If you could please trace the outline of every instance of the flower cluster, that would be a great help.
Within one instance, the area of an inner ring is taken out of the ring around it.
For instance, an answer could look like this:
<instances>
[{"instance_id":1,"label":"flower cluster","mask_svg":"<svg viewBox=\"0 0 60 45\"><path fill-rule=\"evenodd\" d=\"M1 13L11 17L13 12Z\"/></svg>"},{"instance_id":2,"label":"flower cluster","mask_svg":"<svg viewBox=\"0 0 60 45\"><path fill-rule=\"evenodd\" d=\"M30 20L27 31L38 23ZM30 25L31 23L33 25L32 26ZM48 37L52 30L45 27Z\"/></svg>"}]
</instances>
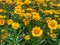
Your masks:
<instances>
[{"instance_id":1,"label":"flower cluster","mask_svg":"<svg viewBox=\"0 0 60 45\"><path fill-rule=\"evenodd\" d=\"M60 39L59 41L60 37L60 0L0 0L0 44L3 45L60 45Z\"/></svg>"}]
</instances>

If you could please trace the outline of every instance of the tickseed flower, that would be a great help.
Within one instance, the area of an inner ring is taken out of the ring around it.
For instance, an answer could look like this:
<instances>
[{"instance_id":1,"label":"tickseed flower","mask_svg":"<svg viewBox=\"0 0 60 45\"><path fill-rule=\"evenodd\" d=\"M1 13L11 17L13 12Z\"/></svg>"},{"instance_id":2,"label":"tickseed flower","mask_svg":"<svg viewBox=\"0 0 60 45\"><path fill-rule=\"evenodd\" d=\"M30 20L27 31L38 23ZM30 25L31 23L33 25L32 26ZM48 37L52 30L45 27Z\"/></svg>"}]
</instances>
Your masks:
<instances>
[{"instance_id":1,"label":"tickseed flower","mask_svg":"<svg viewBox=\"0 0 60 45\"><path fill-rule=\"evenodd\" d=\"M57 28L60 29L60 24L59 25L58 23Z\"/></svg>"},{"instance_id":2,"label":"tickseed flower","mask_svg":"<svg viewBox=\"0 0 60 45\"><path fill-rule=\"evenodd\" d=\"M12 28L14 29L18 29L20 26L20 24L15 22L13 23L12 24Z\"/></svg>"},{"instance_id":3,"label":"tickseed flower","mask_svg":"<svg viewBox=\"0 0 60 45\"><path fill-rule=\"evenodd\" d=\"M14 0L14 2L21 2L21 0Z\"/></svg>"},{"instance_id":4,"label":"tickseed flower","mask_svg":"<svg viewBox=\"0 0 60 45\"><path fill-rule=\"evenodd\" d=\"M26 35L25 38L25 40L29 41L30 40L30 36L28 35Z\"/></svg>"},{"instance_id":5,"label":"tickseed flower","mask_svg":"<svg viewBox=\"0 0 60 45\"><path fill-rule=\"evenodd\" d=\"M5 16L0 15L0 19L3 19L7 17Z\"/></svg>"},{"instance_id":6,"label":"tickseed flower","mask_svg":"<svg viewBox=\"0 0 60 45\"><path fill-rule=\"evenodd\" d=\"M53 14L53 10L44 10L44 12L46 15Z\"/></svg>"},{"instance_id":7,"label":"tickseed flower","mask_svg":"<svg viewBox=\"0 0 60 45\"><path fill-rule=\"evenodd\" d=\"M54 18L58 18L59 16L58 15L54 15Z\"/></svg>"},{"instance_id":8,"label":"tickseed flower","mask_svg":"<svg viewBox=\"0 0 60 45\"><path fill-rule=\"evenodd\" d=\"M3 30L2 28L1 32L5 32L4 28Z\"/></svg>"},{"instance_id":9,"label":"tickseed flower","mask_svg":"<svg viewBox=\"0 0 60 45\"><path fill-rule=\"evenodd\" d=\"M46 23L48 23L52 20L51 19L50 17L47 17Z\"/></svg>"},{"instance_id":10,"label":"tickseed flower","mask_svg":"<svg viewBox=\"0 0 60 45\"><path fill-rule=\"evenodd\" d=\"M60 20L60 18L57 19Z\"/></svg>"},{"instance_id":11,"label":"tickseed flower","mask_svg":"<svg viewBox=\"0 0 60 45\"><path fill-rule=\"evenodd\" d=\"M40 13L34 12L32 14L32 19L38 21L36 20L40 20L40 15L38 14Z\"/></svg>"},{"instance_id":12,"label":"tickseed flower","mask_svg":"<svg viewBox=\"0 0 60 45\"><path fill-rule=\"evenodd\" d=\"M32 34L32 36L37 37L41 36L43 34L43 30L41 30L41 28L36 26L36 27L33 28L31 32Z\"/></svg>"},{"instance_id":13,"label":"tickseed flower","mask_svg":"<svg viewBox=\"0 0 60 45\"><path fill-rule=\"evenodd\" d=\"M21 6L25 3L22 2L17 2L17 5Z\"/></svg>"},{"instance_id":14,"label":"tickseed flower","mask_svg":"<svg viewBox=\"0 0 60 45\"><path fill-rule=\"evenodd\" d=\"M52 20L48 23L48 27L51 29L56 29L57 27L57 21L56 20Z\"/></svg>"},{"instance_id":15,"label":"tickseed flower","mask_svg":"<svg viewBox=\"0 0 60 45\"><path fill-rule=\"evenodd\" d=\"M0 25L4 25L5 24L5 20L1 19L0 20Z\"/></svg>"},{"instance_id":16,"label":"tickseed flower","mask_svg":"<svg viewBox=\"0 0 60 45\"><path fill-rule=\"evenodd\" d=\"M9 4L13 4L12 0L6 0L6 3Z\"/></svg>"},{"instance_id":17,"label":"tickseed flower","mask_svg":"<svg viewBox=\"0 0 60 45\"><path fill-rule=\"evenodd\" d=\"M28 18L32 16L31 15L30 13L26 13L24 16L26 17L24 18Z\"/></svg>"},{"instance_id":18,"label":"tickseed flower","mask_svg":"<svg viewBox=\"0 0 60 45\"><path fill-rule=\"evenodd\" d=\"M5 10L1 9L0 8L0 12L5 12Z\"/></svg>"},{"instance_id":19,"label":"tickseed flower","mask_svg":"<svg viewBox=\"0 0 60 45\"><path fill-rule=\"evenodd\" d=\"M0 39L0 43L4 42L2 41L4 40Z\"/></svg>"},{"instance_id":20,"label":"tickseed flower","mask_svg":"<svg viewBox=\"0 0 60 45\"><path fill-rule=\"evenodd\" d=\"M53 33L54 30L50 29L50 33Z\"/></svg>"},{"instance_id":21,"label":"tickseed flower","mask_svg":"<svg viewBox=\"0 0 60 45\"><path fill-rule=\"evenodd\" d=\"M20 9L16 9L15 8L14 13L19 14L21 13L21 10Z\"/></svg>"},{"instance_id":22,"label":"tickseed flower","mask_svg":"<svg viewBox=\"0 0 60 45\"><path fill-rule=\"evenodd\" d=\"M3 37L1 38L6 38L10 35L6 33L1 35Z\"/></svg>"},{"instance_id":23,"label":"tickseed flower","mask_svg":"<svg viewBox=\"0 0 60 45\"><path fill-rule=\"evenodd\" d=\"M31 7L26 9L27 11L31 11L32 13L33 9Z\"/></svg>"},{"instance_id":24,"label":"tickseed flower","mask_svg":"<svg viewBox=\"0 0 60 45\"><path fill-rule=\"evenodd\" d=\"M26 11L21 9L20 9L16 9L15 8L14 13L19 14L23 13L24 12Z\"/></svg>"},{"instance_id":25,"label":"tickseed flower","mask_svg":"<svg viewBox=\"0 0 60 45\"><path fill-rule=\"evenodd\" d=\"M26 4L30 4L32 2L29 0L25 0L24 3Z\"/></svg>"},{"instance_id":26,"label":"tickseed flower","mask_svg":"<svg viewBox=\"0 0 60 45\"><path fill-rule=\"evenodd\" d=\"M8 21L7 19L7 24L10 25L14 22L12 21L14 20L10 19Z\"/></svg>"},{"instance_id":27,"label":"tickseed flower","mask_svg":"<svg viewBox=\"0 0 60 45\"><path fill-rule=\"evenodd\" d=\"M27 19L23 19L24 25L27 25L28 23Z\"/></svg>"},{"instance_id":28,"label":"tickseed flower","mask_svg":"<svg viewBox=\"0 0 60 45\"><path fill-rule=\"evenodd\" d=\"M56 38L56 34L51 34L49 35L53 38Z\"/></svg>"},{"instance_id":29,"label":"tickseed flower","mask_svg":"<svg viewBox=\"0 0 60 45\"><path fill-rule=\"evenodd\" d=\"M56 5L58 6L59 7L60 7L60 3Z\"/></svg>"},{"instance_id":30,"label":"tickseed flower","mask_svg":"<svg viewBox=\"0 0 60 45\"><path fill-rule=\"evenodd\" d=\"M21 9L21 7L19 6L15 6L15 9Z\"/></svg>"},{"instance_id":31,"label":"tickseed flower","mask_svg":"<svg viewBox=\"0 0 60 45\"><path fill-rule=\"evenodd\" d=\"M45 1L43 0L36 0L37 3L43 3Z\"/></svg>"}]
</instances>

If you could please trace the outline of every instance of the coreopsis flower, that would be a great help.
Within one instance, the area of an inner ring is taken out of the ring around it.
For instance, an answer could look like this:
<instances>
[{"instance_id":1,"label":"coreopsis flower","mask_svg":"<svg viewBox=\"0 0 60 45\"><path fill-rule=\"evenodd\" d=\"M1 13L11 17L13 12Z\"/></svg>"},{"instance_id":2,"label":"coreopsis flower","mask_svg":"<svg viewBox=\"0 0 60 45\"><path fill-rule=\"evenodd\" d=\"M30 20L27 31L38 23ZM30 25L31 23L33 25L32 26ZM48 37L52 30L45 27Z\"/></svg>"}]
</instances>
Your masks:
<instances>
[{"instance_id":1,"label":"coreopsis flower","mask_svg":"<svg viewBox=\"0 0 60 45\"><path fill-rule=\"evenodd\" d=\"M57 28L60 29L60 24L59 25L58 23Z\"/></svg>"},{"instance_id":2,"label":"coreopsis flower","mask_svg":"<svg viewBox=\"0 0 60 45\"><path fill-rule=\"evenodd\" d=\"M7 19L7 24L10 25L14 22L12 21L14 20L10 19L8 21Z\"/></svg>"},{"instance_id":3,"label":"coreopsis flower","mask_svg":"<svg viewBox=\"0 0 60 45\"><path fill-rule=\"evenodd\" d=\"M21 2L23 0L14 0L14 2Z\"/></svg>"},{"instance_id":4,"label":"coreopsis flower","mask_svg":"<svg viewBox=\"0 0 60 45\"><path fill-rule=\"evenodd\" d=\"M25 13L23 13L25 11L23 10L21 11L24 11L20 13L19 16L22 18L19 19L22 19L23 16L24 18Z\"/></svg>"},{"instance_id":5,"label":"coreopsis flower","mask_svg":"<svg viewBox=\"0 0 60 45\"><path fill-rule=\"evenodd\" d=\"M56 20L52 20L48 23L48 27L51 29L56 29L57 27L57 21Z\"/></svg>"},{"instance_id":6,"label":"coreopsis flower","mask_svg":"<svg viewBox=\"0 0 60 45\"><path fill-rule=\"evenodd\" d=\"M2 9L0 9L0 12L4 12L5 14L6 11Z\"/></svg>"},{"instance_id":7,"label":"coreopsis flower","mask_svg":"<svg viewBox=\"0 0 60 45\"><path fill-rule=\"evenodd\" d=\"M60 7L60 3L56 5L58 6L59 7Z\"/></svg>"},{"instance_id":8,"label":"coreopsis flower","mask_svg":"<svg viewBox=\"0 0 60 45\"><path fill-rule=\"evenodd\" d=\"M1 19L0 20L0 25L4 25L5 24L5 20Z\"/></svg>"},{"instance_id":9,"label":"coreopsis flower","mask_svg":"<svg viewBox=\"0 0 60 45\"><path fill-rule=\"evenodd\" d=\"M26 13L24 16L26 17L24 18L30 18L31 16L31 14L30 13Z\"/></svg>"},{"instance_id":10,"label":"coreopsis flower","mask_svg":"<svg viewBox=\"0 0 60 45\"><path fill-rule=\"evenodd\" d=\"M16 9L15 8L14 13L19 14L21 13L21 10L20 9Z\"/></svg>"},{"instance_id":11,"label":"coreopsis flower","mask_svg":"<svg viewBox=\"0 0 60 45\"><path fill-rule=\"evenodd\" d=\"M0 0L0 2L4 1L6 0Z\"/></svg>"},{"instance_id":12,"label":"coreopsis flower","mask_svg":"<svg viewBox=\"0 0 60 45\"><path fill-rule=\"evenodd\" d=\"M17 2L17 5L21 6L25 3L22 2Z\"/></svg>"},{"instance_id":13,"label":"coreopsis flower","mask_svg":"<svg viewBox=\"0 0 60 45\"><path fill-rule=\"evenodd\" d=\"M60 18L57 19L60 20Z\"/></svg>"},{"instance_id":14,"label":"coreopsis flower","mask_svg":"<svg viewBox=\"0 0 60 45\"><path fill-rule=\"evenodd\" d=\"M50 17L47 17L46 23L48 23L52 20L51 19Z\"/></svg>"},{"instance_id":15,"label":"coreopsis flower","mask_svg":"<svg viewBox=\"0 0 60 45\"><path fill-rule=\"evenodd\" d=\"M21 9L20 9L16 9L15 8L14 13L19 14L23 13L24 12L26 11Z\"/></svg>"},{"instance_id":16,"label":"coreopsis flower","mask_svg":"<svg viewBox=\"0 0 60 45\"><path fill-rule=\"evenodd\" d=\"M46 0L46 2L49 2L51 0Z\"/></svg>"},{"instance_id":17,"label":"coreopsis flower","mask_svg":"<svg viewBox=\"0 0 60 45\"><path fill-rule=\"evenodd\" d=\"M41 28L36 26L36 27L33 28L31 32L32 34L32 36L37 37L41 36L43 34L43 30L41 30Z\"/></svg>"},{"instance_id":18,"label":"coreopsis flower","mask_svg":"<svg viewBox=\"0 0 60 45\"><path fill-rule=\"evenodd\" d=\"M41 17L40 17L39 13L35 12L32 12L32 19L38 21L36 20L40 20Z\"/></svg>"},{"instance_id":19,"label":"coreopsis flower","mask_svg":"<svg viewBox=\"0 0 60 45\"><path fill-rule=\"evenodd\" d=\"M5 32L4 28L3 30L2 28L1 32Z\"/></svg>"},{"instance_id":20,"label":"coreopsis flower","mask_svg":"<svg viewBox=\"0 0 60 45\"><path fill-rule=\"evenodd\" d=\"M30 7L25 10L30 11L32 12L33 10L33 8Z\"/></svg>"},{"instance_id":21,"label":"coreopsis flower","mask_svg":"<svg viewBox=\"0 0 60 45\"><path fill-rule=\"evenodd\" d=\"M25 40L29 41L30 40L30 36L28 35L26 35L25 38Z\"/></svg>"},{"instance_id":22,"label":"coreopsis flower","mask_svg":"<svg viewBox=\"0 0 60 45\"><path fill-rule=\"evenodd\" d=\"M2 16L3 15L0 15L0 19L2 19L6 18L6 15Z\"/></svg>"},{"instance_id":23,"label":"coreopsis flower","mask_svg":"<svg viewBox=\"0 0 60 45\"><path fill-rule=\"evenodd\" d=\"M0 39L0 43L4 42L2 41L4 40Z\"/></svg>"},{"instance_id":24,"label":"coreopsis flower","mask_svg":"<svg viewBox=\"0 0 60 45\"><path fill-rule=\"evenodd\" d=\"M6 33L1 35L3 37L1 38L6 38L10 35Z\"/></svg>"},{"instance_id":25,"label":"coreopsis flower","mask_svg":"<svg viewBox=\"0 0 60 45\"><path fill-rule=\"evenodd\" d=\"M44 3L44 0L36 0L37 3Z\"/></svg>"},{"instance_id":26,"label":"coreopsis flower","mask_svg":"<svg viewBox=\"0 0 60 45\"><path fill-rule=\"evenodd\" d=\"M28 23L27 19L23 19L24 25L27 25Z\"/></svg>"},{"instance_id":27,"label":"coreopsis flower","mask_svg":"<svg viewBox=\"0 0 60 45\"><path fill-rule=\"evenodd\" d=\"M12 28L14 29L18 29L20 26L20 24L15 22L13 23L12 24Z\"/></svg>"},{"instance_id":28,"label":"coreopsis flower","mask_svg":"<svg viewBox=\"0 0 60 45\"><path fill-rule=\"evenodd\" d=\"M56 34L51 34L49 35L53 38L56 38Z\"/></svg>"},{"instance_id":29,"label":"coreopsis flower","mask_svg":"<svg viewBox=\"0 0 60 45\"><path fill-rule=\"evenodd\" d=\"M43 14L44 12L46 15L55 13L52 11L54 10L44 10Z\"/></svg>"},{"instance_id":30,"label":"coreopsis flower","mask_svg":"<svg viewBox=\"0 0 60 45\"><path fill-rule=\"evenodd\" d=\"M19 6L15 6L15 11L17 9L21 9L21 7Z\"/></svg>"},{"instance_id":31,"label":"coreopsis flower","mask_svg":"<svg viewBox=\"0 0 60 45\"><path fill-rule=\"evenodd\" d=\"M8 4L13 4L13 1L11 0L6 0L4 1Z\"/></svg>"},{"instance_id":32,"label":"coreopsis flower","mask_svg":"<svg viewBox=\"0 0 60 45\"><path fill-rule=\"evenodd\" d=\"M26 4L30 4L31 2L31 0L25 0L24 3Z\"/></svg>"},{"instance_id":33,"label":"coreopsis flower","mask_svg":"<svg viewBox=\"0 0 60 45\"><path fill-rule=\"evenodd\" d=\"M50 33L53 33L53 31L54 30L50 29Z\"/></svg>"}]
</instances>

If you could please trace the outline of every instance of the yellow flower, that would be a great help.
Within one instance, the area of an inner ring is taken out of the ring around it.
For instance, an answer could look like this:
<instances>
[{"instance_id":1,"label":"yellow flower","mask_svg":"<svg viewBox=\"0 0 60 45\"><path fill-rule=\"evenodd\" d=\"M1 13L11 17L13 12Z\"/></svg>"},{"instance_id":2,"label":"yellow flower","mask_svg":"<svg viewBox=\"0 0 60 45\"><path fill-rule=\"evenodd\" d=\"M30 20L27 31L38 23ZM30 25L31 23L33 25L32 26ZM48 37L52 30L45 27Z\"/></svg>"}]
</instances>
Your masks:
<instances>
[{"instance_id":1,"label":"yellow flower","mask_svg":"<svg viewBox=\"0 0 60 45\"><path fill-rule=\"evenodd\" d=\"M2 28L1 32L5 32L4 28L3 30Z\"/></svg>"},{"instance_id":2,"label":"yellow flower","mask_svg":"<svg viewBox=\"0 0 60 45\"><path fill-rule=\"evenodd\" d=\"M44 0L36 0L37 3L44 3Z\"/></svg>"},{"instance_id":3,"label":"yellow flower","mask_svg":"<svg viewBox=\"0 0 60 45\"><path fill-rule=\"evenodd\" d=\"M56 20L52 20L48 23L48 27L51 29L56 29L57 27L57 21Z\"/></svg>"},{"instance_id":4,"label":"yellow flower","mask_svg":"<svg viewBox=\"0 0 60 45\"><path fill-rule=\"evenodd\" d=\"M35 20L40 20L40 16L37 12L33 12L32 15L32 19Z\"/></svg>"},{"instance_id":5,"label":"yellow flower","mask_svg":"<svg viewBox=\"0 0 60 45\"><path fill-rule=\"evenodd\" d=\"M60 24L59 25L58 23L57 28L60 29Z\"/></svg>"},{"instance_id":6,"label":"yellow flower","mask_svg":"<svg viewBox=\"0 0 60 45\"><path fill-rule=\"evenodd\" d=\"M9 4L13 4L12 0L6 0L6 3Z\"/></svg>"},{"instance_id":7,"label":"yellow flower","mask_svg":"<svg viewBox=\"0 0 60 45\"><path fill-rule=\"evenodd\" d=\"M23 13L24 12L26 11L24 9L23 11L20 7L20 9L16 9L15 8L14 13L19 14Z\"/></svg>"},{"instance_id":8,"label":"yellow flower","mask_svg":"<svg viewBox=\"0 0 60 45\"><path fill-rule=\"evenodd\" d=\"M46 23L48 23L52 20L51 19L50 17L47 17Z\"/></svg>"},{"instance_id":9,"label":"yellow flower","mask_svg":"<svg viewBox=\"0 0 60 45\"><path fill-rule=\"evenodd\" d=\"M2 9L0 9L0 12L4 12L5 14L6 11Z\"/></svg>"},{"instance_id":10,"label":"yellow flower","mask_svg":"<svg viewBox=\"0 0 60 45\"><path fill-rule=\"evenodd\" d=\"M53 38L56 38L56 34L51 34L49 35Z\"/></svg>"},{"instance_id":11,"label":"yellow flower","mask_svg":"<svg viewBox=\"0 0 60 45\"><path fill-rule=\"evenodd\" d=\"M0 20L0 25L4 25L5 24L5 20L1 19Z\"/></svg>"},{"instance_id":12,"label":"yellow flower","mask_svg":"<svg viewBox=\"0 0 60 45\"><path fill-rule=\"evenodd\" d=\"M3 39L4 38L7 38L9 35L6 33L1 35Z\"/></svg>"},{"instance_id":13,"label":"yellow flower","mask_svg":"<svg viewBox=\"0 0 60 45\"><path fill-rule=\"evenodd\" d=\"M22 2L17 2L17 5L21 6L25 3Z\"/></svg>"},{"instance_id":14,"label":"yellow flower","mask_svg":"<svg viewBox=\"0 0 60 45\"><path fill-rule=\"evenodd\" d=\"M27 19L23 19L24 25L27 25L28 23Z\"/></svg>"},{"instance_id":15,"label":"yellow flower","mask_svg":"<svg viewBox=\"0 0 60 45\"><path fill-rule=\"evenodd\" d=\"M26 35L25 38L25 40L29 41L30 40L30 36L28 35Z\"/></svg>"},{"instance_id":16,"label":"yellow flower","mask_svg":"<svg viewBox=\"0 0 60 45\"><path fill-rule=\"evenodd\" d=\"M0 39L0 43L4 42L2 41L4 40Z\"/></svg>"},{"instance_id":17,"label":"yellow flower","mask_svg":"<svg viewBox=\"0 0 60 45\"><path fill-rule=\"evenodd\" d=\"M54 30L50 29L50 33L53 33L53 31Z\"/></svg>"},{"instance_id":18,"label":"yellow flower","mask_svg":"<svg viewBox=\"0 0 60 45\"><path fill-rule=\"evenodd\" d=\"M19 6L15 6L15 11L17 9L21 9L21 7Z\"/></svg>"},{"instance_id":19,"label":"yellow flower","mask_svg":"<svg viewBox=\"0 0 60 45\"><path fill-rule=\"evenodd\" d=\"M55 19L56 18L60 17L58 15L54 15Z\"/></svg>"},{"instance_id":20,"label":"yellow flower","mask_svg":"<svg viewBox=\"0 0 60 45\"><path fill-rule=\"evenodd\" d=\"M31 15L30 13L26 13L24 16L26 17L24 18L28 18L32 16Z\"/></svg>"},{"instance_id":21,"label":"yellow flower","mask_svg":"<svg viewBox=\"0 0 60 45\"><path fill-rule=\"evenodd\" d=\"M14 2L21 2L21 0L14 0Z\"/></svg>"},{"instance_id":22,"label":"yellow flower","mask_svg":"<svg viewBox=\"0 0 60 45\"><path fill-rule=\"evenodd\" d=\"M0 2L4 1L6 0L0 0Z\"/></svg>"},{"instance_id":23,"label":"yellow flower","mask_svg":"<svg viewBox=\"0 0 60 45\"><path fill-rule=\"evenodd\" d=\"M7 19L7 24L10 25L14 22L12 21L14 20L10 19L8 21Z\"/></svg>"},{"instance_id":24,"label":"yellow flower","mask_svg":"<svg viewBox=\"0 0 60 45\"><path fill-rule=\"evenodd\" d=\"M43 34L43 30L40 29L40 27L37 27L37 26L33 28L31 32L32 34L32 36L37 37L41 36Z\"/></svg>"},{"instance_id":25,"label":"yellow flower","mask_svg":"<svg viewBox=\"0 0 60 45\"><path fill-rule=\"evenodd\" d=\"M49 14L53 14L53 10L44 10L44 13L48 15Z\"/></svg>"},{"instance_id":26,"label":"yellow flower","mask_svg":"<svg viewBox=\"0 0 60 45\"><path fill-rule=\"evenodd\" d=\"M24 3L26 4L30 4L32 2L29 0L25 0Z\"/></svg>"},{"instance_id":27,"label":"yellow flower","mask_svg":"<svg viewBox=\"0 0 60 45\"><path fill-rule=\"evenodd\" d=\"M27 11L31 11L32 13L33 9L31 7L26 9Z\"/></svg>"},{"instance_id":28,"label":"yellow flower","mask_svg":"<svg viewBox=\"0 0 60 45\"><path fill-rule=\"evenodd\" d=\"M1 20L2 19L7 17L5 16L0 15Z\"/></svg>"},{"instance_id":29,"label":"yellow flower","mask_svg":"<svg viewBox=\"0 0 60 45\"><path fill-rule=\"evenodd\" d=\"M57 19L60 20L60 18Z\"/></svg>"},{"instance_id":30,"label":"yellow flower","mask_svg":"<svg viewBox=\"0 0 60 45\"><path fill-rule=\"evenodd\" d=\"M19 14L21 13L21 10L20 9L16 9L15 8L14 13Z\"/></svg>"},{"instance_id":31,"label":"yellow flower","mask_svg":"<svg viewBox=\"0 0 60 45\"><path fill-rule=\"evenodd\" d=\"M60 3L58 3L57 6L60 7Z\"/></svg>"},{"instance_id":32,"label":"yellow flower","mask_svg":"<svg viewBox=\"0 0 60 45\"><path fill-rule=\"evenodd\" d=\"M15 22L13 23L12 24L12 28L14 29L18 29L20 26L20 24Z\"/></svg>"},{"instance_id":33,"label":"yellow flower","mask_svg":"<svg viewBox=\"0 0 60 45\"><path fill-rule=\"evenodd\" d=\"M51 0L46 0L46 2L47 2Z\"/></svg>"}]
</instances>

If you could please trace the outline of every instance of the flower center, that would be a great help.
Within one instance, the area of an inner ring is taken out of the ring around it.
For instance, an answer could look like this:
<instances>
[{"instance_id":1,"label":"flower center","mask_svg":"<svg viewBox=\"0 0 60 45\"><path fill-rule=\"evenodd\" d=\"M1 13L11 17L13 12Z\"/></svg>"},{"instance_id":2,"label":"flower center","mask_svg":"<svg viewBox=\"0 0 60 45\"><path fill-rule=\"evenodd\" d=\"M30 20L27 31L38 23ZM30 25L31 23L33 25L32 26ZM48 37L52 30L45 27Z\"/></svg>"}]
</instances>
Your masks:
<instances>
[{"instance_id":1,"label":"flower center","mask_svg":"<svg viewBox=\"0 0 60 45\"><path fill-rule=\"evenodd\" d=\"M51 25L50 23L51 27L55 27L55 23L51 23Z\"/></svg>"},{"instance_id":2,"label":"flower center","mask_svg":"<svg viewBox=\"0 0 60 45\"><path fill-rule=\"evenodd\" d=\"M35 34L39 34L39 30L35 30L34 32Z\"/></svg>"}]
</instances>

